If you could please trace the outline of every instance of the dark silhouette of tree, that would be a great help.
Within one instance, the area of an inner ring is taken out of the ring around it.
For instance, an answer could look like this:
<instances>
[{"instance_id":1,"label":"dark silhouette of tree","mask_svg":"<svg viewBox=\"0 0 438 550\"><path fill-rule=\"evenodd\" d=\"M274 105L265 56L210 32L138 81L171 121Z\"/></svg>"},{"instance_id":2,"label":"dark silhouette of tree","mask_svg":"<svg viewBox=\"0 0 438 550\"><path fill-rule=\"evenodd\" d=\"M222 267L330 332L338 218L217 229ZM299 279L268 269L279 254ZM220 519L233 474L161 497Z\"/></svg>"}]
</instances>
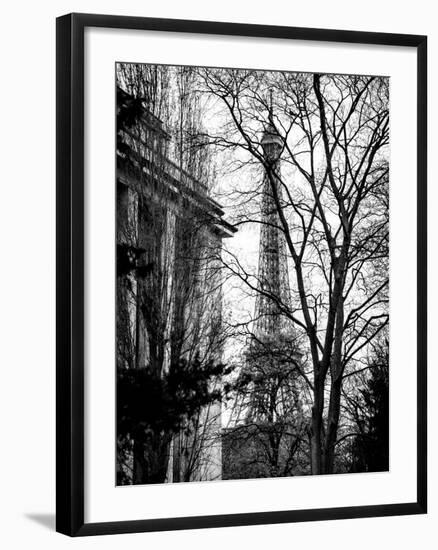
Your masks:
<instances>
[{"instance_id":1,"label":"dark silhouette of tree","mask_svg":"<svg viewBox=\"0 0 438 550\"><path fill-rule=\"evenodd\" d=\"M358 472L367 471L372 472L385 471L389 470L389 377L388 372L389 362L388 341L377 347L369 366L370 373L364 388L360 390L360 402L357 407L357 424L358 432L352 443L352 459L351 472Z\"/></svg>"},{"instance_id":2,"label":"dark silhouette of tree","mask_svg":"<svg viewBox=\"0 0 438 550\"><path fill-rule=\"evenodd\" d=\"M132 440L144 450L141 454L142 479L144 483L162 483L166 475L168 460L168 445L172 436L180 430L181 426L194 416L204 407L221 399L221 392L211 388L211 381L225 372L223 364L202 363L197 356L193 361L189 362L183 359L171 364L168 372L160 375L149 369L118 369L117 378L117 429L119 445L124 448ZM125 471L118 469L118 483L122 484L127 481Z\"/></svg>"}]
</instances>

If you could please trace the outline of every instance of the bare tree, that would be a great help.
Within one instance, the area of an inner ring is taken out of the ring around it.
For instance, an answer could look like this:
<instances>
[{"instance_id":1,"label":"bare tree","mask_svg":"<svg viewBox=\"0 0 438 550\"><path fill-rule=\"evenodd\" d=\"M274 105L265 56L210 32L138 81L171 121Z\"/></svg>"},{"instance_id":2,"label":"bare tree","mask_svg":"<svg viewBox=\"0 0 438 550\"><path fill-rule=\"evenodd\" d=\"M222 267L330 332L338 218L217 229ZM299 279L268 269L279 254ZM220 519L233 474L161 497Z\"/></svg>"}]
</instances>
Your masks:
<instances>
[{"instance_id":1,"label":"bare tree","mask_svg":"<svg viewBox=\"0 0 438 550\"><path fill-rule=\"evenodd\" d=\"M279 334L274 340L258 339L256 334L250 334L249 345L236 378L229 385L228 400L232 402L230 420L224 435L225 448L224 455L224 475L228 478L239 477L278 477L309 473L309 463L306 410L305 411L306 389L296 367L299 357L294 346Z\"/></svg>"},{"instance_id":2,"label":"bare tree","mask_svg":"<svg viewBox=\"0 0 438 550\"><path fill-rule=\"evenodd\" d=\"M301 374L312 394L310 431L311 441L311 469L314 474L333 472L344 382L358 366L358 361L388 322L387 294L388 220L387 188L388 184L389 103L387 79L378 77L271 73L236 70L207 69L198 71L205 94L215 97L223 107L223 123L221 129L210 133L210 142L223 151L239 152L235 166L243 171L254 165L261 166L271 182L271 192L278 216L278 226L286 241L289 260L293 269L295 297L293 308L282 302L278 293L264 290L305 337L310 366L303 365ZM233 191L234 200L239 206L237 224L262 223L256 205L261 192L260 184ZM260 135L267 128L282 140L282 173L276 172L260 144ZM231 252L224 260L225 267L254 293L261 292L256 273L247 270Z\"/></svg>"}]
</instances>

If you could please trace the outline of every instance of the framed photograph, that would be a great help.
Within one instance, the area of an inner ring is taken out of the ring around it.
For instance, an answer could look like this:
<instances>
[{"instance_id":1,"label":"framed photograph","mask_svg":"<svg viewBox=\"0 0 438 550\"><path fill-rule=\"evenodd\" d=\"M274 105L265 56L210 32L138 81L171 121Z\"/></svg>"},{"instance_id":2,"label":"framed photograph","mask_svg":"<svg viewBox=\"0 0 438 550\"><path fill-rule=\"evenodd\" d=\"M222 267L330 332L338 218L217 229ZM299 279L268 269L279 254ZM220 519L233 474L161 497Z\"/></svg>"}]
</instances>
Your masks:
<instances>
[{"instance_id":1,"label":"framed photograph","mask_svg":"<svg viewBox=\"0 0 438 550\"><path fill-rule=\"evenodd\" d=\"M426 513L426 100L427 37L422 36L69 13L57 19L57 531L74 536Z\"/></svg>"}]
</instances>

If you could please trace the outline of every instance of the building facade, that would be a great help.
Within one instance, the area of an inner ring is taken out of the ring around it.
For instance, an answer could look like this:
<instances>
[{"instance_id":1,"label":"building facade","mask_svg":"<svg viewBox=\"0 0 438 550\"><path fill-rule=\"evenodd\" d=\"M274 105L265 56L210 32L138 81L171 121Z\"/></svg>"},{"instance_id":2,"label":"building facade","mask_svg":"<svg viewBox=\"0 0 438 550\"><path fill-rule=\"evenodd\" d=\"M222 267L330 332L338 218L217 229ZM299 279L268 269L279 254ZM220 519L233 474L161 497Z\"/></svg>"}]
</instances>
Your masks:
<instances>
[{"instance_id":1,"label":"building facade","mask_svg":"<svg viewBox=\"0 0 438 550\"><path fill-rule=\"evenodd\" d=\"M118 255L117 292L117 366L121 379L134 369L146 372L156 381L163 380L175 368L200 368L220 362L222 353L221 328L222 300L220 258L222 239L232 236L234 228L226 222L220 205L210 197L206 183L195 178L169 158L170 135L166 132L161 121L150 113L142 102L117 88L117 251ZM121 483L169 482L221 479L221 403L216 400L196 410L192 414L180 415L178 425L163 426L157 419L155 433L141 434L143 445L136 445L135 433L118 442L118 467ZM220 376L209 381L211 394L220 390ZM170 401L168 409L176 405ZM154 472L153 477L145 472Z\"/></svg>"}]
</instances>

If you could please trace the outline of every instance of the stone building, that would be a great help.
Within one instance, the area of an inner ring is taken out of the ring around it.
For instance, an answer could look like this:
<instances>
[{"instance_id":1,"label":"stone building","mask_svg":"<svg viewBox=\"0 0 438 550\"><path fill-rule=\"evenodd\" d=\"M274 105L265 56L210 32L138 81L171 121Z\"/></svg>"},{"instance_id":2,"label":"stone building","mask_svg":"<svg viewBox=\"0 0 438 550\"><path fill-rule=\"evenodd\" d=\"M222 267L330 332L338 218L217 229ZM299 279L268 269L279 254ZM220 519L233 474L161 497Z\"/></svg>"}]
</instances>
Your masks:
<instances>
[{"instance_id":1,"label":"stone building","mask_svg":"<svg viewBox=\"0 0 438 550\"><path fill-rule=\"evenodd\" d=\"M118 373L136 369L145 369L159 378L179 361L220 361L222 352L220 335L222 302L219 258L223 238L231 237L235 229L226 222L222 208L210 195L206 182L197 179L172 161L169 154L171 139L160 120L148 111L144 103L117 88L117 240L118 258L117 297L117 359ZM179 429L158 434L153 459L144 456L144 449L136 450L135 437L130 448L119 449L118 466L124 483L193 481L221 478L221 404L216 402L206 406ZM156 474L152 481L147 481L141 470L155 461ZM220 379L212 383L220 389Z\"/></svg>"}]
</instances>

